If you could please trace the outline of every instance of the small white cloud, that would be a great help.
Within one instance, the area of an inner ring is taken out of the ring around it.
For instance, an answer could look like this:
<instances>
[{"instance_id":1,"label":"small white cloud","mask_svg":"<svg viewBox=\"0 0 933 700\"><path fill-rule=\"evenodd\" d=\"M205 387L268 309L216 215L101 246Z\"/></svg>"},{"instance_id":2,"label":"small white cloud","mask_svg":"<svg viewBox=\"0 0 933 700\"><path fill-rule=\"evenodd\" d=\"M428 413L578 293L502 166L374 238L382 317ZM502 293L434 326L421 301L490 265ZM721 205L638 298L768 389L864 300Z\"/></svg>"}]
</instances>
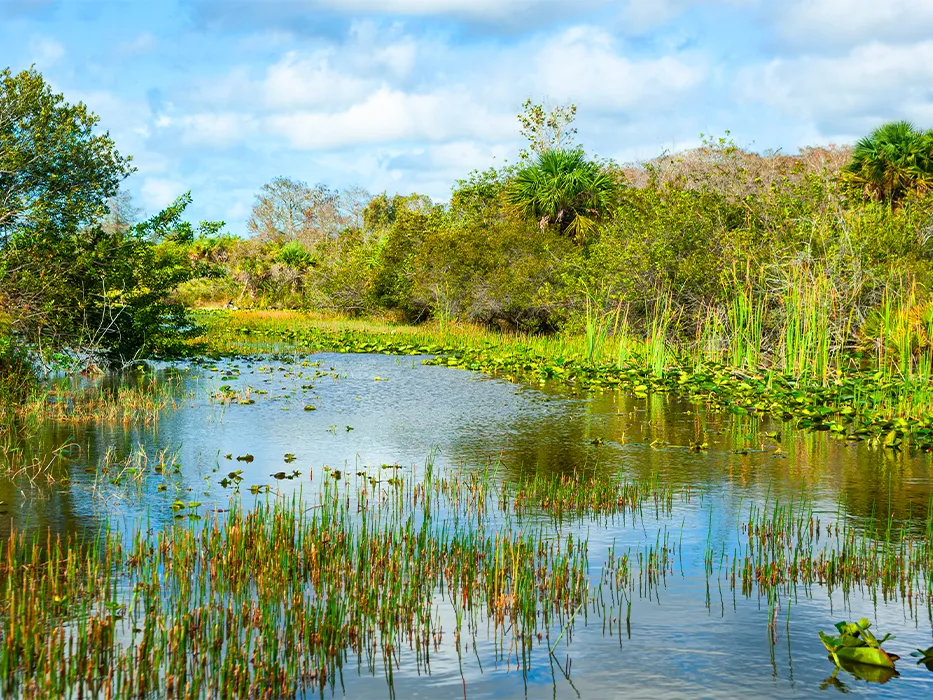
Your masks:
<instances>
[{"instance_id":1,"label":"small white cloud","mask_svg":"<svg viewBox=\"0 0 933 700\"><path fill-rule=\"evenodd\" d=\"M182 142L188 145L202 145L216 147L221 147L238 144L256 129L256 121L252 116L235 113L207 113L187 116L181 120Z\"/></svg>"},{"instance_id":2,"label":"small white cloud","mask_svg":"<svg viewBox=\"0 0 933 700\"><path fill-rule=\"evenodd\" d=\"M306 56L291 52L268 69L262 88L266 104L273 108L304 106L345 106L364 97L372 85L371 80L336 70L331 64L334 52L325 50Z\"/></svg>"},{"instance_id":3,"label":"small white cloud","mask_svg":"<svg viewBox=\"0 0 933 700\"><path fill-rule=\"evenodd\" d=\"M177 179L149 177L145 179L140 189L140 193L143 205L146 210L157 211L164 208L173 202L178 197L190 189Z\"/></svg>"},{"instance_id":4,"label":"small white cloud","mask_svg":"<svg viewBox=\"0 0 933 700\"><path fill-rule=\"evenodd\" d=\"M65 56L66 52L64 46L54 39L47 37L34 37L29 44L29 48L33 62L36 64L40 71L49 68Z\"/></svg>"},{"instance_id":5,"label":"small white cloud","mask_svg":"<svg viewBox=\"0 0 933 700\"><path fill-rule=\"evenodd\" d=\"M742 5L749 4L755 0L627 0L621 12L623 27L628 33L641 33L649 31L665 24L696 5Z\"/></svg>"},{"instance_id":6,"label":"small white cloud","mask_svg":"<svg viewBox=\"0 0 933 700\"><path fill-rule=\"evenodd\" d=\"M368 143L389 143L403 141L434 141L470 137L485 141L505 138L514 128L512 118L492 114L474 101L466 90L446 90L412 94L381 87L365 99L343 111L335 112L304 111L270 117L267 122L272 130L287 138L294 147L326 150Z\"/></svg>"},{"instance_id":7,"label":"small white cloud","mask_svg":"<svg viewBox=\"0 0 933 700\"><path fill-rule=\"evenodd\" d=\"M704 57L697 55L669 55L654 59L628 59L618 48L613 37L603 30L590 27L576 27L551 40L541 48L534 59L537 91L553 95L566 95L590 108L621 111L665 105L682 98L684 93L697 87L708 77Z\"/></svg>"},{"instance_id":8,"label":"small white cloud","mask_svg":"<svg viewBox=\"0 0 933 700\"><path fill-rule=\"evenodd\" d=\"M896 46L887 44L873 43L857 47L839 57L803 57L773 60L767 64L746 70L740 77L740 90L746 99L766 104L788 115L827 124L834 124L833 133L838 134L842 130L857 135L878 122L901 118L916 119L924 127L933 109L933 93L928 86L933 85L933 40L912 45Z\"/></svg>"},{"instance_id":9,"label":"small white cloud","mask_svg":"<svg viewBox=\"0 0 933 700\"><path fill-rule=\"evenodd\" d=\"M451 16L488 21L493 20L503 20L512 17L558 11L576 11L608 4L609 0L414 0L317 0L317 5L349 14L366 13L376 13L415 16Z\"/></svg>"},{"instance_id":10,"label":"small white cloud","mask_svg":"<svg viewBox=\"0 0 933 700\"><path fill-rule=\"evenodd\" d=\"M929 0L788 0L775 4L775 10L778 16L778 27L786 41L818 51L822 49L841 45L848 46L874 41L899 42L907 40L925 39L933 35L933 3Z\"/></svg>"},{"instance_id":11,"label":"small white cloud","mask_svg":"<svg viewBox=\"0 0 933 700\"><path fill-rule=\"evenodd\" d=\"M147 53L156 49L158 45L156 38L150 33L144 31L132 40L118 44L116 50L119 55L126 56Z\"/></svg>"},{"instance_id":12,"label":"small white cloud","mask_svg":"<svg viewBox=\"0 0 933 700\"><path fill-rule=\"evenodd\" d=\"M235 145L243 140L257 127L257 120L252 115L230 112L219 112L217 113L199 113L177 117L166 115L160 115L155 122L156 127L163 130L172 130L177 133L179 141L186 146L205 146L218 148Z\"/></svg>"}]
</instances>

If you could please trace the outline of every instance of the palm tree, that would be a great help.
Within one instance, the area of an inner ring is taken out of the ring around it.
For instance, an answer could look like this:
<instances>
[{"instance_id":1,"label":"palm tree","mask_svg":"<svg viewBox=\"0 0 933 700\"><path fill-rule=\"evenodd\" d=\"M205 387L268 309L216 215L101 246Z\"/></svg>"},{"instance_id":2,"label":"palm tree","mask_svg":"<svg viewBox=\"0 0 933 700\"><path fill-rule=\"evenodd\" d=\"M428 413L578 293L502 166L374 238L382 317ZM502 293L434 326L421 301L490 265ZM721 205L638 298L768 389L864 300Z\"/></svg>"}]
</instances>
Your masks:
<instances>
[{"instance_id":1,"label":"palm tree","mask_svg":"<svg viewBox=\"0 0 933 700\"><path fill-rule=\"evenodd\" d=\"M867 136L857 142L851 162L843 169L842 178L849 186L875 201L889 201L894 207L910 192L922 193L933 189L933 131L922 132L906 121L885 123Z\"/></svg>"},{"instance_id":2,"label":"palm tree","mask_svg":"<svg viewBox=\"0 0 933 700\"><path fill-rule=\"evenodd\" d=\"M508 203L523 217L537 219L541 226L557 225L562 233L572 236L577 242L582 242L601 217L613 204L619 187L614 179L595 162L587 160L582 150L566 150L552 149L541 152L536 161L520 170L508 187L506 194Z\"/></svg>"}]
</instances>

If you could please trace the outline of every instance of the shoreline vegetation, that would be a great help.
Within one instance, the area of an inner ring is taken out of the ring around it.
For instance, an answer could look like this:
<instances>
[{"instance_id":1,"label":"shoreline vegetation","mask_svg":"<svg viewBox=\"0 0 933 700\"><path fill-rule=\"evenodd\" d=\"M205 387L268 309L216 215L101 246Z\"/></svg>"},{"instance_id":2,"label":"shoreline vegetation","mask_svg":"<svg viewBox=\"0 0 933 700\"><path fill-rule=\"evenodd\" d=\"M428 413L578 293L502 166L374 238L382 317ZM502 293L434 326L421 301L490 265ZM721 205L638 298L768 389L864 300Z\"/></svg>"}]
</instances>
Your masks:
<instances>
[{"instance_id":1,"label":"shoreline vegetation","mask_svg":"<svg viewBox=\"0 0 933 700\"><path fill-rule=\"evenodd\" d=\"M10 115L0 171L15 176L0 214L0 415L55 413L53 408L22 408L49 384L35 385L37 376L132 367L147 357L184 355L198 331L196 309L207 306L294 310L347 319L390 318L414 338L423 326L427 344L439 345L436 330L455 339L448 362L476 368L559 378L569 372L584 386L616 385L637 391L677 389L728 410L768 410L819 430L928 448L933 402L928 386L933 370L933 147L933 134L901 121L885 123L854 145L805 148L795 155L750 152L726 137L703 136L701 147L632 165L588 156L576 140L574 104L546 108L526 99L517 121L527 144L514 163L471 173L453 184L449 202L438 203L421 194L374 196L356 187L340 191L284 177L274 178L258 192L242 239L224 232L224 222L185 222L190 193L145 220L119 185L135 170L107 134L96 134L97 117L82 104L70 105L33 70L0 73L0 104ZM50 406L93 404L90 396L77 403L52 399ZM47 187L50 173L69 186ZM346 342L380 345L376 337ZM73 161L87 164L79 173L68 167Z\"/></svg>"},{"instance_id":2,"label":"shoreline vegetation","mask_svg":"<svg viewBox=\"0 0 933 700\"><path fill-rule=\"evenodd\" d=\"M729 349L711 356L703 345L678 345L667 338L608 335L606 328L596 330L597 335L530 335L453 323L406 325L362 319L338 319L287 311L202 311L196 316L206 331L196 342L197 351L222 355L293 350L435 355L428 363L481 372L514 380L559 382L587 391L627 390L641 397L653 392L670 392L718 410L739 414L768 413L803 429L828 432L836 439L852 441L866 440L885 449L900 450L906 445L933 452L933 393L928 372L920 369L904 375L896 365L878 365L858 356L835 355L820 375L790 373L781 368L737 367L728 364Z\"/></svg>"}]
</instances>

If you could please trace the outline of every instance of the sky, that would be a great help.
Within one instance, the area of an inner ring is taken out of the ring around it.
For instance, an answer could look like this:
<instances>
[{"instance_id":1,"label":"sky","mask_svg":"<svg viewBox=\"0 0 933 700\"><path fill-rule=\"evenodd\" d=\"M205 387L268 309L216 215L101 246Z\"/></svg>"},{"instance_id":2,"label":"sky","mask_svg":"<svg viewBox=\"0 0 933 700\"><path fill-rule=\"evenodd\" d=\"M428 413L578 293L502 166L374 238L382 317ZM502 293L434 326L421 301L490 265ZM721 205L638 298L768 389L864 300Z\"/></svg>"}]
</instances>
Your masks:
<instances>
[{"instance_id":1,"label":"sky","mask_svg":"<svg viewBox=\"0 0 933 700\"><path fill-rule=\"evenodd\" d=\"M628 164L699 145L704 134L718 137L727 133L744 148L792 153L805 146L850 143L887 120L908 119L925 128L933 127L933 0L0 0L0 66L19 71L33 65L68 102L84 101L138 171L125 183L141 210L152 214L189 189L192 193L191 219L226 220L230 232L242 235L256 192L277 175L338 188L357 186L373 192L419 192L446 202L454 182L472 171L515 161L523 144L516 116L526 98L551 105L575 103L579 141L588 153Z\"/></svg>"}]
</instances>

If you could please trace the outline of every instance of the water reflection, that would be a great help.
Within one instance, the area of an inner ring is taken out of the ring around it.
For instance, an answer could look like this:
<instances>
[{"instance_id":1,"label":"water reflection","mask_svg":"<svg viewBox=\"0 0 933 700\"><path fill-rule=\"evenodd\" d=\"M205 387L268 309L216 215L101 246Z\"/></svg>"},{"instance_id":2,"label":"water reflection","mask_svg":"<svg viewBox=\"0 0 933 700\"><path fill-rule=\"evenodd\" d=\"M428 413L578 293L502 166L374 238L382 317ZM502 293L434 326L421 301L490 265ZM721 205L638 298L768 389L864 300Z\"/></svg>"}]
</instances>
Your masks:
<instances>
[{"instance_id":1,"label":"water reflection","mask_svg":"<svg viewBox=\"0 0 933 700\"><path fill-rule=\"evenodd\" d=\"M703 569L706 550L733 552L737 525L753 503L808 499L825 519L835 519L841 502L853 519L924 519L933 489L931 455L835 440L827 433L798 433L790 425L759 416L715 412L662 393L642 399L616 392L584 396L559 386L511 384L462 371L421 365L419 358L355 355L322 355L307 359L235 361L179 368L183 404L148 425L128 423L58 423L26 437L20 446L31 459L51 459L62 444L70 445L48 479L31 482L24 475L0 480L0 535L7 536L11 527L64 533L98 529L106 522L125 529L144 522L151 528L167 526L179 515L171 506L177 501L202 503L204 509L228 507L231 496L245 502L267 498L260 488L268 486L274 495L316 494L327 468L378 471L384 463L422 472L431 453L437 469L493 467L503 480L575 472L641 479L656 475L677 487L693 487L705 497L678 507L673 517L639 521L638 527L605 526L594 519L567 524L589 538L590 563L597 573L610 546L639 548L663 531L676 539L682 560L664 589L633 601L631 634L607 636L598 622L574 631L572 665L568 653L555 655L560 669L544 654L524 676L494 665L467 671L471 697L603 696L623 691L655 697L734 697L738 691L763 697L810 696L821 687L865 690L865 673L833 674L815 632L840 617L840 607L877 616L880 629L896 631L905 644L922 644L930 633L904 605L855 596L839 600L819 590L801 590L791 609L780 609L788 621L779 645L768 635L768 606L709 579ZM430 685L405 666L395 674L397 696L463 697L458 658L438 653ZM932 689L922 666L884 684L885 693L909 697ZM385 680L365 675L346 679L349 696L385 696ZM218 393L245 399L242 403L220 401ZM287 470L300 472L296 479L275 478ZM481 644L477 654L486 659L489 650Z\"/></svg>"},{"instance_id":2,"label":"water reflection","mask_svg":"<svg viewBox=\"0 0 933 700\"><path fill-rule=\"evenodd\" d=\"M405 467L422 463L437 448L440 465L477 466L496 465L504 479L518 480L535 473L546 475L575 472L643 478L656 474L676 485L718 490L740 488L743 494L788 499L809 496L830 514L843 502L851 517L885 521L890 511L897 521L926 518L933 489L933 456L909 450L898 451L835 439L828 433L806 433L771 418L715 412L663 393L640 399L619 392L585 396L557 385L516 385L462 371L420 365L420 358L330 354L313 357L316 367L261 360L162 368L155 377L178 382L183 404L148 425L128 423L52 423L19 444L28 460L54 464L54 484L0 478L0 526L48 526L61 533L89 518L153 514L179 494L194 494L221 504L229 494L215 485L227 472L242 468L243 483L293 490L302 484L275 484L270 475L281 472L285 453L296 454L294 466L309 480L325 465L347 468L396 462ZM154 463L160 455L180 468L114 484L121 465L139 451ZM222 385L237 390L251 386L253 405L225 405L210 398ZM251 453L257 458L249 465L223 457ZM68 444L62 466L54 451ZM117 378L107 376L103 382L112 387ZM139 386L139 374L128 379Z\"/></svg>"}]
</instances>

